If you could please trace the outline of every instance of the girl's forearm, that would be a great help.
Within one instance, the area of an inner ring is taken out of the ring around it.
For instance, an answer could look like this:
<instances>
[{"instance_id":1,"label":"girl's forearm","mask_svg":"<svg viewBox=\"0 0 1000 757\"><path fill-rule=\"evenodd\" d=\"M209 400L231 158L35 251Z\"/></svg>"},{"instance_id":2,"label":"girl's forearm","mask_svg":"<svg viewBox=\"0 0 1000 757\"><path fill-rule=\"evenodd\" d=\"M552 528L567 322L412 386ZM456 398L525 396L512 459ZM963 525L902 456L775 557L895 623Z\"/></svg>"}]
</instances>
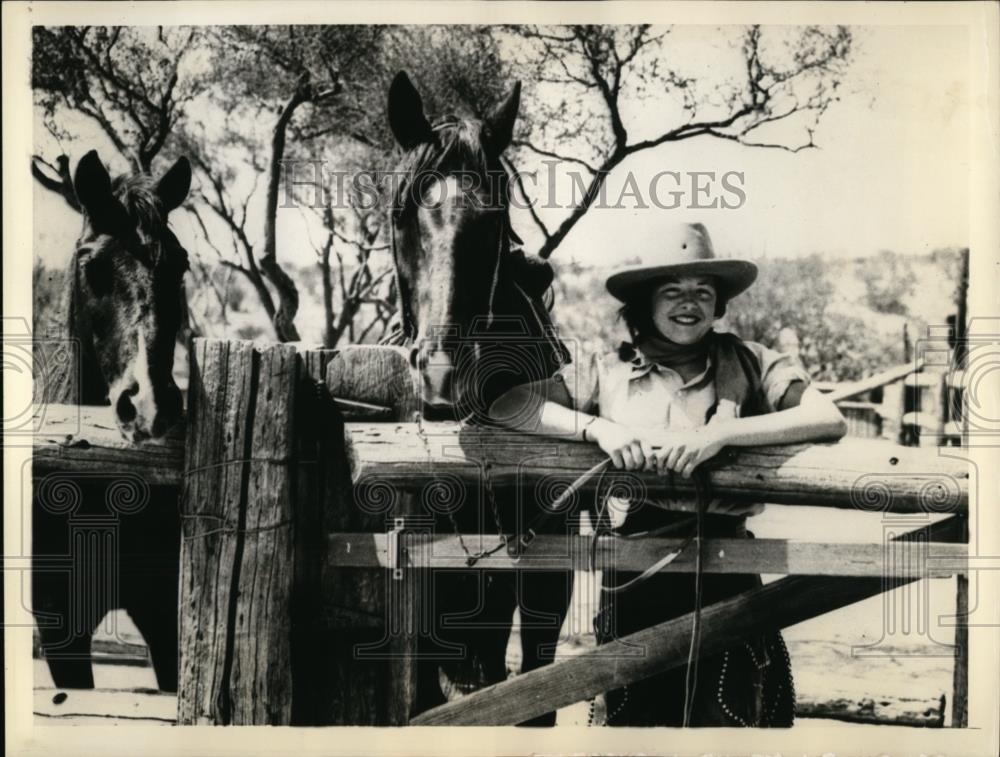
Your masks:
<instances>
[{"instance_id":1,"label":"girl's forearm","mask_svg":"<svg viewBox=\"0 0 1000 757\"><path fill-rule=\"evenodd\" d=\"M846 432L846 422L832 403L827 407L825 403L806 404L778 412L720 422L715 430L724 437L726 446L751 446L775 444L789 444L799 442L840 439Z\"/></svg>"},{"instance_id":2,"label":"girl's forearm","mask_svg":"<svg viewBox=\"0 0 1000 757\"><path fill-rule=\"evenodd\" d=\"M547 399L546 394L541 387L529 385L513 388L495 401L490 409L491 417L509 428L537 435L565 438L570 437L582 439L584 429L595 420L595 416L579 412Z\"/></svg>"}]
</instances>

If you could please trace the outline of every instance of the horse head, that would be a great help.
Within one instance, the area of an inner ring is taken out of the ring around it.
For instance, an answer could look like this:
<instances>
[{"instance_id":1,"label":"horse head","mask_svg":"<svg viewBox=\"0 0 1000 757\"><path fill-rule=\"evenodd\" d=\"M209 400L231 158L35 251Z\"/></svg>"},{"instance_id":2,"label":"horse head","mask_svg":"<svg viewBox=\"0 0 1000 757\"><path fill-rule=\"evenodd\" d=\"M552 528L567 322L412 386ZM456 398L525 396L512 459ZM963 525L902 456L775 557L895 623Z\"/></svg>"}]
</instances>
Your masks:
<instances>
[{"instance_id":1,"label":"horse head","mask_svg":"<svg viewBox=\"0 0 1000 757\"><path fill-rule=\"evenodd\" d=\"M73 256L69 330L80 340L83 360L92 364L103 393L112 406L120 429L125 437L134 441L162 435L181 417L182 397L172 377L174 349L182 317L181 280L188 267L187 253L167 225L167 215L185 200L191 184L191 166L183 156L157 181L144 174L111 178L95 150L81 158L74 175L74 188L84 214L84 225Z\"/></svg>"},{"instance_id":2,"label":"horse head","mask_svg":"<svg viewBox=\"0 0 1000 757\"><path fill-rule=\"evenodd\" d=\"M393 250L404 330L415 346L410 359L419 375L425 407L454 411L474 386L473 374L461 368L475 363L469 354L477 348L469 333L476 323L491 322L501 268L512 238L508 209L508 175L499 158L510 143L519 106L520 84L516 83L506 98L482 118L448 116L432 126L425 115L421 96L405 73L398 73L389 89L388 118L393 135L405 153L392 176L397 180L392 199Z\"/></svg>"}]
</instances>

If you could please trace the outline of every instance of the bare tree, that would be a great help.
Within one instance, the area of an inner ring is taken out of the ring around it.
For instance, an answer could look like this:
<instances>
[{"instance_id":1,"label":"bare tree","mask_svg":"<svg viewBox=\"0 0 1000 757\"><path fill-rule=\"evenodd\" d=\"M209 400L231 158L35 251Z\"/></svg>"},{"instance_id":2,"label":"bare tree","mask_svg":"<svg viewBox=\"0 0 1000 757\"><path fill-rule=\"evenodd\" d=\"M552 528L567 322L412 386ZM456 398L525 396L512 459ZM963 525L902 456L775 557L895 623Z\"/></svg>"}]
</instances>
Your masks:
<instances>
[{"instance_id":1,"label":"bare tree","mask_svg":"<svg viewBox=\"0 0 1000 757\"><path fill-rule=\"evenodd\" d=\"M390 286L393 271L387 257L379 269L372 268L372 259L375 254L388 251L388 245L382 241L384 214L378 209L366 210L354 205L349 213L355 217L343 230L336 222L332 207L324 207L324 223L327 230L327 237L322 245L313 245L317 253L317 262L322 277L325 320L324 329L324 347L333 348L346 336L349 342L361 341L378 326L385 327L395 308L394 294ZM365 307L374 314L367 323L359 326L355 320ZM341 248L348 248L353 254L353 261L346 261ZM336 259L336 290L334 286L331 253ZM357 234L352 236L350 230L357 230Z\"/></svg>"},{"instance_id":2,"label":"bare tree","mask_svg":"<svg viewBox=\"0 0 1000 757\"><path fill-rule=\"evenodd\" d=\"M278 209L287 159L313 158L309 151L317 142L334 139L353 125L347 115L357 110L357 90L364 73L364 51L372 52L380 30L364 27L277 27L228 27L212 30L218 64L210 74L216 96L213 103L221 112L226 129L214 139L194 130L185 138L196 155L195 163L206 178L207 190L201 196L206 208L229 230L229 256L214 244L221 263L244 276L255 290L279 340L291 341L300 339L294 321L299 305L299 289L279 261ZM212 153L222 153L241 146L243 168L256 176L255 189L263 180L265 195L263 221L259 231L248 227L248 209L254 192L237 197L234 166L216 161ZM265 144L259 127L260 121L274 119ZM211 235L204 218L196 219L203 235ZM268 156L266 163L256 157L265 151Z\"/></svg>"},{"instance_id":3,"label":"bare tree","mask_svg":"<svg viewBox=\"0 0 1000 757\"><path fill-rule=\"evenodd\" d=\"M741 37L739 67L728 80L699 87L699 75L683 71L671 57L667 43L671 30L639 26L507 27L504 32L516 40L512 46L519 66L538 86L555 85L553 97L529 98L530 108L524 123L528 133L514 143L523 152L583 169L587 177L581 198L555 228L550 229L534 211L531 216L544 238L538 253L547 259L595 203L610 172L630 156L666 144L703 136L733 141L746 146L774 148L795 152L815 147L813 139L818 120L838 98L838 88L851 51L852 37L848 28L805 27L782 30L782 38L768 39L759 26L749 27ZM671 98L677 105L679 120L652 137L633 139L623 105L653 96ZM768 127L802 117L799 141L791 142L768 133ZM561 145L577 145L577 152L567 152ZM517 183L519 190L527 196L523 182Z\"/></svg>"},{"instance_id":4,"label":"bare tree","mask_svg":"<svg viewBox=\"0 0 1000 757\"><path fill-rule=\"evenodd\" d=\"M192 27L35 27L33 32L32 82L36 105L42 106L44 126L58 139L71 139L78 136L59 124L67 112L80 114L97 126L122 156L126 157L138 171L150 172L153 161L164 148L184 108L202 89L199 77L180 75L181 64L198 46L198 31ZM33 160L33 175L46 188L67 196L68 164L64 155L51 162L36 155Z\"/></svg>"}]
</instances>

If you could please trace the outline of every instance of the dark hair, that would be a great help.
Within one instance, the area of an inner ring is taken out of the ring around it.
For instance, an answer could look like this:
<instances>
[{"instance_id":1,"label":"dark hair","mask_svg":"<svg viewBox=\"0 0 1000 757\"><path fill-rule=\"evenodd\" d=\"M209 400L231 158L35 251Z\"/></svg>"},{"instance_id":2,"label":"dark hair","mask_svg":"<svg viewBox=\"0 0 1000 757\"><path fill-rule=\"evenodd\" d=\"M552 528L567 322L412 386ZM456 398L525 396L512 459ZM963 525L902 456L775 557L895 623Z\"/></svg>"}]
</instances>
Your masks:
<instances>
[{"instance_id":1,"label":"dark hair","mask_svg":"<svg viewBox=\"0 0 1000 757\"><path fill-rule=\"evenodd\" d=\"M647 336L662 336L653 321L652 296L654 289L677 277L662 277L635 286L629 293L628 298L618 312L619 317L624 321L632 340L636 342ZM720 318L725 314L728 298L719 280L714 277L709 277L716 291L717 296L714 314L714 318Z\"/></svg>"}]
</instances>

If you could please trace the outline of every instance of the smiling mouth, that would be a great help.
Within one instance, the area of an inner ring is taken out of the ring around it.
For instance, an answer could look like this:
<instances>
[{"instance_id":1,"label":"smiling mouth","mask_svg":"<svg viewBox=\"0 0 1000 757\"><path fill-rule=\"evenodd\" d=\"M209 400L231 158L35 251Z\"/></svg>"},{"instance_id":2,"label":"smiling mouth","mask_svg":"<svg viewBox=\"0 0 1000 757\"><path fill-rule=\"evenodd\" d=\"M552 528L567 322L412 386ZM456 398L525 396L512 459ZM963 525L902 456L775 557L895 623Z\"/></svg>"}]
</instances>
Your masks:
<instances>
[{"instance_id":1,"label":"smiling mouth","mask_svg":"<svg viewBox=\"0 0 1000 757\"><path fill-rule=\"evenodd\" d=\"M669 320L684 326L691 326L696 324L701 320L698 316L683 314L685 315L679 315L671 316Z\"/></svg>"}]
</instances>

